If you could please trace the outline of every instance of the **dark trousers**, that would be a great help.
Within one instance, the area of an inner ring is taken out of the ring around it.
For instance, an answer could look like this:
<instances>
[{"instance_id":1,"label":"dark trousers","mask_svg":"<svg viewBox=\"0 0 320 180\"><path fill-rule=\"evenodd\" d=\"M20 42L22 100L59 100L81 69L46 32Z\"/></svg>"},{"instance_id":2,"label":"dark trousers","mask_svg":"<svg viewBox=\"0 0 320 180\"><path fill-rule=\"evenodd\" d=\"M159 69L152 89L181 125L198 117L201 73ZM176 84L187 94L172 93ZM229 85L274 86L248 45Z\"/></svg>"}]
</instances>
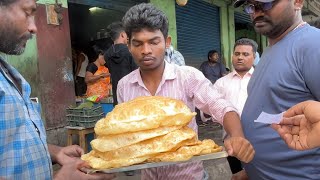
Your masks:
<instances>
[{"instance_id":1,"label":"dark trousers","mask_svg":"<svg viewBox=\"0 0 320 180\"><path fill-rule=\"evenodd\" d=\"M75 84L75 88L76 96L82 96L86 94L87 86L85 82L85 79L86 78L82 77L77 76L76 79Z\"/></svg>"},{"instance_id":2,"label":"dark trousers","mask_svg":"<svg viewBox=\"0 0 320 180\"><path fill-rule=\"evenodd\" d=\"M242 166L241 161L234 157L230 156L228 156L227 159L229 163L230 168L232 172L232 174L235 174L243 169Z\"/></svg>"}]
</instances>

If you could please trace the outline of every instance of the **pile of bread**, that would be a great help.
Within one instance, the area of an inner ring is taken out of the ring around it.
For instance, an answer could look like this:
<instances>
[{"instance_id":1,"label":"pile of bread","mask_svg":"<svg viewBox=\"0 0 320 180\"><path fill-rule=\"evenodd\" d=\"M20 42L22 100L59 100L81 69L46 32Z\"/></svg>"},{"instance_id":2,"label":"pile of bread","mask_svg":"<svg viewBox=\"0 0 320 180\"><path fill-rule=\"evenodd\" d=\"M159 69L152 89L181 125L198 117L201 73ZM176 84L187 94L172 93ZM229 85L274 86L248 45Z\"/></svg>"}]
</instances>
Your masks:
<instances>
[{"instance_id":1,"label":"pile of bread","mask_svg":"<svg viewBox=\"0 0 320 180\"><path fill-rule=\"evenodd\" d=\"M98 121L94 129L97 136L91 143L92 151L82 156L83 160L89 163L92 168L100 170L103 169L116 168L136 164L150 162L161 162L184 161L188 160L195 155L202 155L220 151L223 149L211 140L207 140L199 141L195 132L187 126L196 113L190 111L190 109L181 101L169 98L156 96L146 96L137 98L128 102L117 105L112 112L108 113L106 117Z\"/></svg>"}]
</instances>

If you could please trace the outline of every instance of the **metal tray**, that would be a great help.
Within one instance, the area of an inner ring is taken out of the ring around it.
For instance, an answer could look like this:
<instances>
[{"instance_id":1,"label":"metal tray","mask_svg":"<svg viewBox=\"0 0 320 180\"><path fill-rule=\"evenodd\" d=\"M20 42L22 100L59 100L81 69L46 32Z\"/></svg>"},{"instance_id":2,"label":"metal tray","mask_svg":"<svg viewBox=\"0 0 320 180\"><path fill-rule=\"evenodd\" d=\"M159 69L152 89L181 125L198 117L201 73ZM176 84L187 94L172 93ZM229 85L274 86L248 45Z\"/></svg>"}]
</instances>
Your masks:
<instances>
[{"instance_id":1,"label":"metal tray","mask_svg":"<svg viewBox=\"0 0 320 180\"><path fill-rule=\"evenodd\" d=\"M218 152L204 155L196 156L193 157L187 161L169 162L150 163L139 164L125 167L108 169L104 170L85 169L82 170L88 173L100 172L107 173L114 173L128 171L143 169L158 167L163 166L176 164L189 162L194 161L198 161L216 159L223 158L228 156L227 152L225 151L220 151L222 152Z\"/></svg>"}]
</instances>

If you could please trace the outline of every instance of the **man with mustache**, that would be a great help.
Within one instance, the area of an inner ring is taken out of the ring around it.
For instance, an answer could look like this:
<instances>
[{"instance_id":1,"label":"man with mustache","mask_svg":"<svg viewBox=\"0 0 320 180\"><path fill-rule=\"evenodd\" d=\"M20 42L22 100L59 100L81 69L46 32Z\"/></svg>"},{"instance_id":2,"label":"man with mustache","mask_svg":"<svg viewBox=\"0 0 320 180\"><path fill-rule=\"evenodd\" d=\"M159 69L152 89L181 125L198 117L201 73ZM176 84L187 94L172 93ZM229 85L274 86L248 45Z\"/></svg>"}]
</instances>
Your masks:
<instances>
[{"instance_id":1,"label":"man with mustache","mask_svg":"<svg viewBox=\"0 0 320 180\"><path fill-rule=\"evenodd\" d=\"M45 129L39 113L37 110L36 105L31 102L30 97L31 90L30 86L17 70L7 63L4 58L0 56L0 152L0 179L37 179L41 180L58 179L112 179L114 175L104 174L98 174L88 175L79 170L78 166L83 163L79 158L84 151L78 146L60 147L53 145L47 145ZM34 19L36 8L35 0L0 0L0 52L9 55L19 55L23 53L27 42L37 31ZM57 163L61 165L61 169L53 176L52 163Z\"/></svg>"},{"instance_id":2,"label":"man with mustache","mask_svg":"<svg viewBox=\"0 0 320 180\"><path fill-rule=\"evenodd\" d=\"M253 161L244 166L248 176L251 179L288 179L292 180L303 179L320 179L320 163L319 159L320 155L320 148L300 152L290 149L281 138L278 133L271 128L269 124L257 123L254 122L262 112L272 114L278 114L283 112L298 103L308 100L320 101L320 84L318 81L320 65L319 61L320 53L319 49L320 45L320 30L311 26L302 20L301 9L302 9L304 0L236 0L235 7L243 5L245 10L251 17L255 30L268 38L269 46L263 53L260 61L253 74L248 86L248 97L242 113L241 120L245 135L253 145L256 151L256 155Z\"/></svg>"},{"instance_id":3,"label":"man with mustache","mask_svg":"<svg viewBox=\"0 0 320 180\"><path fill-rule=\"evenodd\" d=\"M254 71L253 65L255 57L257 50L257 43L251 39L245 38L241 38L235 42L233 55L232 56L232 62L234 69L231 73L217 80L213 86L218 92L222 94L224 98L230 101L237 109L240 114L241 114L244 105L247 97L247 86L251 77L251 76ZM234 157L230 156L227 159L229 163L231 170L235 177L239 177L241 175L246 173L242 172L242 166L240 161ZM223 135L223 139L228 138L226 133L224 130Z\"/></svg>"},{"instance_id":4,"label":"man with mustache","mask_svg":"<svg viewBox=\"0 0 320 180\"><path fill-rule=\"evenodd\" d=\"M211 82L198 70L192 67L186 66L180 66L168 63L164 60L165 54L165 48L170 46L171 41L168 35L168 19L164 13L150 4L141 3L129 9L123 18L123 24L126 32L129 38L129 49L135 61L139 68L121 79L118 84L117 95L119 103L129 101L140 96L162 96L174 98L183 101L189 108L194 110L195 106L206 113L210 114L214 114L218 121L223 125L231 138L225 140L225 147L229 154L245 162L250 162L254 155L254 151L251 145L243 136L239 118L235 108L228 102L222 98L222 95L212 88ZM200 180L208 178L204 172L202 162L185 163L142 170L142 180L167 180L171 179L176 180L193 180L195 179ZM197 133L197 126L194 118L189 125Z\"/></svg>"}]
</instances>

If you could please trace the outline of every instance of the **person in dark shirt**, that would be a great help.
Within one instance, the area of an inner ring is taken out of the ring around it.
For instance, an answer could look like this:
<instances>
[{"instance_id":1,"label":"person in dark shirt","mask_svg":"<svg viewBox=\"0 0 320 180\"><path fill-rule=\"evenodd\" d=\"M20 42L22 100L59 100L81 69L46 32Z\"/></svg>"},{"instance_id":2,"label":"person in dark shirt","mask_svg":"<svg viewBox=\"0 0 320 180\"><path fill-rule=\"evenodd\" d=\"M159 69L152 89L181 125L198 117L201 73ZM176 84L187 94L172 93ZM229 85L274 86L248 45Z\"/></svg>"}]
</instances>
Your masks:
<instances>
[{"instance_id":1,"label":"person in dark shirt","mask_svg":"<svg viewBox=\"0 0 320 180\"><path fill-rule=\"evenodd\" d=\"M118 81L123 77L125 76L137 68L137 67L133 59L131 54L128 49L127 44L127 39L128 39L127 35L124 30L121 22L114 22L108 26L108 31L109 35L113 41L115 43L106 51L105 56L106 63L105 66L109 69L111 76L112 87L113 97L114 102L113 103L114 106L118 104L116 94Z\"/></svg>"},{"instance_id":2,"label":"person in dark shirt","mask_svg":"<svg viewBox=\"0 0 320 180\"><path fill-rule=\"evenodd\" d=\"M219 62L219 53L215 50L210 50L208 53L208 61L203 62L200 67L200 71L204 74L207 79L208 79L214 84L216 80L227 74L226 68L223 64Z\"/></svg>"}]
</instances>

